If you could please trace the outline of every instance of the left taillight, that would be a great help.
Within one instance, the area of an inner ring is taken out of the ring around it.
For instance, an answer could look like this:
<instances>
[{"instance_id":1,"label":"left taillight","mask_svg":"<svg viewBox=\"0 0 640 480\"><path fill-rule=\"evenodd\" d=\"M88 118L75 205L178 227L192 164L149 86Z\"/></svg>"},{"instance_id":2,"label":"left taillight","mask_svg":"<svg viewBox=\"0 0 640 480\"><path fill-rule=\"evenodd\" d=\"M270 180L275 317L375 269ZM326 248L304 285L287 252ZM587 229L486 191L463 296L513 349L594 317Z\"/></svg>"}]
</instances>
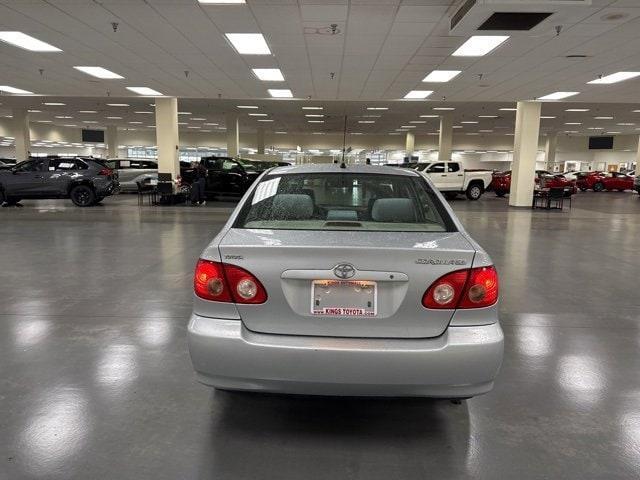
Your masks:
<instances>
[{"instance_id":1,"label":"left taillight","mask_svg":"<svg viewBox=\"0 0 640 480\"><path fill-rule=\"evenodd\" d=\"M208 260L200 259L196 266L194 278L194 290L197 296L203 299L222 302L244 304L261 304L267 300L267 292L261 283L253 274L238 266Z\"/></svg>"},{"instance_id":2,"label":"left taillight","mask_svg":"<svg viewBox=\"0 0 640 480\"><path fill-rule=\"evenodd\" d=\"M422 303L425 308L434 309L469 309L487 307L493 305L497 302L499 293L499 286L497 270L492 266L455 271L445 275L434 282L423 295Z\"/></svg>"},{"instance_id":3,"label":"left taillight","mask_svg":"<svg viewBox=\"0 0 640 480\"><path fill-rule=\"evenodd\" d=\"M108 168L102 168L98 173L98 175L103 176L112 176L114 171Z\"/></svg>"}]
</instances>

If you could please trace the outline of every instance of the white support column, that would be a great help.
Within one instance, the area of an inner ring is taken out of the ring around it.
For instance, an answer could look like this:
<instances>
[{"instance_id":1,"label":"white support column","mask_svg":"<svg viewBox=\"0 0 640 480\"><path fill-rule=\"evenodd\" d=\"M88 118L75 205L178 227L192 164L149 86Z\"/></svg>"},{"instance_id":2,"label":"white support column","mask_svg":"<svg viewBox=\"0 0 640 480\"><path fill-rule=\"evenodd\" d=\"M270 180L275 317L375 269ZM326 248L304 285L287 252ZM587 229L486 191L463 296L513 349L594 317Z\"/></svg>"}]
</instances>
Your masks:
<instances>
[{"instance_id":1,"label":"white support column","mask_svg":"<svg viewBox=\"0 0 640 480\"><path fill-rule=\"evenodd\" d=\"M227 143L227 155L231 157L238 156L239 150L239 135L238 118L237 114L230 113L226 115Z\"/></svg>"},{"instance_id":2,"label":"white support column","mask_svg":"<svg viewBox=\"0 0 640 480\"><path fill-rule=\"evenodd\" d=\"M440 117L439 147L438 156L438 161L450 161L452 158L453 125L453 117L446 115Z\"/></svg>"},{"instance_id":3,"label":"white support column","mask_svg":"<svg viewBox=\"0 0 640 480\"><path fill-rule=\"evenodd\" d=\"M178 107L176 98L155 98L156 108L156 129L158 161L158 172L171 174L174 181L180 176L179 159Z\"/></svg>"},{"instance_id":4,"label":"white support column","mask_svg":"<svg viewBox=\"0 0 640 480\"><path fill-rule=\"evenodd\" d=\"M30 154L30 140L29 119L29 115L26 109L13 109L12 114L13 118L12 120L13 128L12 132L15 139L15 153L17 162L23 161L28 159Z\"/></svg>"},{"instance_id":5,"label":"white support column","mask_svg":"<svg viewBox=\"0 0 640 480\"><path fill-rule=\"evenodd\" d=\"M118 158L118 131L116 125L107 125L107 154L108 158Z\"/></svg>"},{"instance_id":6,"label":"white support column","mask_svg":"<svg viewBox=\"0 0 640 480\"><path fill-rule=\"evenodd\" d=\"M411 156L413 155L415 146L415 135L411 132L407 132L406 134L405 145L406 156L408 157L408 161L411 161Z\"/></svg>"},{"instance_id":7,"label":"white support column","mask_svg":"<svg viewBox=\"0 0 640 480\"><path fill-rule=\"evenodd\" d=\"M511 187L509 201L509 206L524 207L531 207L535 180L535 171L539 137L541 102L525 101L518 101L517 106L511 181Z\"/></svg>"},{"instance_id":8,"label":"white support column","mask_svg":"<svg viewBox=\"0 0 640 480\"><path fill-rule=\"evenodd\" d=\"M640 174L640 173L638 170L640 167L640 136L639 134L638 143L638 148L636 158L636 166L635 168L636 172L636 176Z\"/></svg>"},{"instance_id":9,"label":"white support column","mask_svg":"<svg viewBox=\"0 0 640 480\"><path fill-rule=\"evenodd\" d=\"M545 155L546 169L552 173L555 165L557 145L558 139L557 133L549 133L546 140L545 151Z\"/></svg>"},{"instance_id":10,"label":"white support column","mask_svg":"<svg viewBox=\"0 0 640 480\"><path fill-rule=\"evenodd\" d=\"M265 152L265 131L263 127L258 127L257 132L257 153L260 154L264 154Z\"/></svg>"}]
</instances>

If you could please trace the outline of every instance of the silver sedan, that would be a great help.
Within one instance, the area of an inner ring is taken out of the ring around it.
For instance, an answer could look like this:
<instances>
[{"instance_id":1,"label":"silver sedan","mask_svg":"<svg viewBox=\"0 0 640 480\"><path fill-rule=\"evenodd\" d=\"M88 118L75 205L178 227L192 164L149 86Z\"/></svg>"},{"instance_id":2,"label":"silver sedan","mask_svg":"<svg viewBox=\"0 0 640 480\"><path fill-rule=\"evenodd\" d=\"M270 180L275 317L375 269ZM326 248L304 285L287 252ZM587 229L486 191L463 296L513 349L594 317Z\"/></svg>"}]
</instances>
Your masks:
<instances>
[{"instance_id":1,"label":"silver sedan","mask_svg":"<svg viewBox=\"0 0 640 480\"><path fill-rule=\"evenodd\" d=\"M188 329L189 350L199 382L221 389L327 395L420 396L452 398L467 398L491 391L503 358L503 334L498 321L498 276L489 256L468 234L428 179L409 169L331 164L273 168L261 175L245 195L226 224L200 256L194 275L194 306Z\"/></svg>"}]
</instances>

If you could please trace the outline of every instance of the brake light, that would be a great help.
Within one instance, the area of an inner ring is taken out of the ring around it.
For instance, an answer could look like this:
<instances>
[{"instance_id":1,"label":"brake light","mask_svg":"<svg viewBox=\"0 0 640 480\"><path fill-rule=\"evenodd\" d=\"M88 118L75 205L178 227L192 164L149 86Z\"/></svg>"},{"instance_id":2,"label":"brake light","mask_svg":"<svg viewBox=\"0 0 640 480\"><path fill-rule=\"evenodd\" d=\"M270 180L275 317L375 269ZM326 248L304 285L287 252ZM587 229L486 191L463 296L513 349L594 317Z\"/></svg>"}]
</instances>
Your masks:
<instances>
[{"instance_id":1,"label":"brake light","mask_svg":"<svg viewBox=\"0 0 640 480\"><path fill-rule=\"evenodd\" d=\"M267 293L260 281L252 274L238 266L200 259L197 263L194 278L194 290L197 296L203 299L222 302L244 304L261 304L267 300Z\"/></svg>"},{"instance_id":2,"label":"brake light","mask_svg":"<svg viewBox=\"0 0 640 480\"><path fill-rule=\"evenodd\" d=\"M424 307L432 309L467 309L487 307L496 303L498 299L499 286L497 270L492 266L455 271L445 275L434 282L423 295L422 303Z\"/></svg>"},{"instance_id":3,"label":"brake light","mask_svg":"<svg viewBox=\"0 0 640 480\"><path fill-rule=\"evenodd\" d=\"M98 173L98 175L103 176L109 176L113 175L113 171L111 169L107 168L102 168Z\"/></svg>"}]
</instances>

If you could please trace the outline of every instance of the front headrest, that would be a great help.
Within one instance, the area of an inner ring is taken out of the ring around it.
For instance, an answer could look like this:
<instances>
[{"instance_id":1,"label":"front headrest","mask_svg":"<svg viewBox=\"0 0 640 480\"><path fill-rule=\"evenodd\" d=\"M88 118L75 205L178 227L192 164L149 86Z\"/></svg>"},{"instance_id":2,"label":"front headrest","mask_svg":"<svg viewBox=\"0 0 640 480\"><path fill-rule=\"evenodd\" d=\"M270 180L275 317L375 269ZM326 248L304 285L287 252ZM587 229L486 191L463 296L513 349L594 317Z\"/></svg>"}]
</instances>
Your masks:
<instances>
[{"instance_id":1,"label":"front headrest","mask_svg":"<svg viewBox=\"0 0 640 480\"><path fill-rule=\"evenodd\" d=\"M412 200L407 198L381 198L383 199L378 199L373 203L371 215L374 221L383 222L399 222L412 223L416 221L416 214Z\"/></svg>"},{"instance_id":2,"label":"front headrest","mask_svg":"<svg viewBox=\"0 0 640 480\"><path fill-rule=\"evenodd\" d=\"M279 194L274 196L272 204L272 216L277 219L292 220L303 220L312 218L314 208L313 206L313 202L310 196L305 194Z\"/></svg>"}]
</instances>

